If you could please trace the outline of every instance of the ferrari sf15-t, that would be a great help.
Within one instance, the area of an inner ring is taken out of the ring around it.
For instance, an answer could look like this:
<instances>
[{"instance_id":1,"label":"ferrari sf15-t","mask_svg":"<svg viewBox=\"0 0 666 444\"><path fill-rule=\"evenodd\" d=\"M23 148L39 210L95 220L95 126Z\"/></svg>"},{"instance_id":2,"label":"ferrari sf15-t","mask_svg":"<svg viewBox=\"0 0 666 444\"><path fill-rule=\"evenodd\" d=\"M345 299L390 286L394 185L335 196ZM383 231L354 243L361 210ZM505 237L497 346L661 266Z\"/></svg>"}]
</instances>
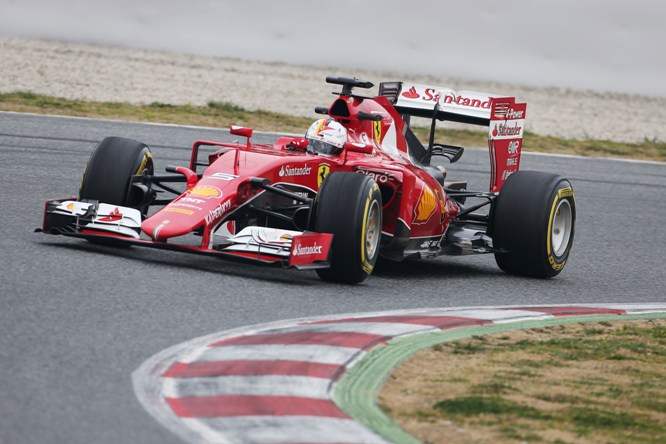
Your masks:
<instances>
[{"instance_id":1,"label":"ferrari sf15-t","mask_svg":"<svg viewBox=\"0 0 666 444\"><path fill-rule=\"evenodd\" d=\"M370 82L347 78L326 78L329 83L343 86L330 106L314 108L322 117L309 128L305 137L280 137L272 144L253 144L251 128L232 127L230 133L246 139L238 142L194 141L188 166L168 167L165 174L156 174L150 147L138 141L108 136L95 147L86 166L78 197L46 200L42 232L77 237L109 245L134 245L215 256L249 263L315 270L323 280L358 284L371 274L379 257L393 261L449 255L493 253L499 268L510 274L547 278L559 274L567 261L574 237L576 209L573 187L567 179L550 173L519 170L527 105L510 97L402 82L381 82L378 96L366 98L353 90L373 88ZM443 120L487 127L490 158L489 190L469 191L465 180L448 180L445 170L430 163L434 155L455 163L465 149L435 141L437 123ZM410 121L427 118L431 133L425 144L417 139Z\"/></svg>"}]
</instances>

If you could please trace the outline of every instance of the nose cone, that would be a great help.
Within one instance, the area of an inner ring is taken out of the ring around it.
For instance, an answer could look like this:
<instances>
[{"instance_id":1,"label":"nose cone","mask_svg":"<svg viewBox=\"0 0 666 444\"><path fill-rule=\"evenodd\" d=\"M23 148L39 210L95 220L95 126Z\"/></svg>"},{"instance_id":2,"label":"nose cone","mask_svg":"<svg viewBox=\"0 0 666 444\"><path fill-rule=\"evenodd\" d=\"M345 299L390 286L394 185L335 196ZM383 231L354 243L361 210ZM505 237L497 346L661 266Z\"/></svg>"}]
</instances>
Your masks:
<instances>
[{"instance_id":1,"label":"nose cone","mask_svg":"<svg viewBox=\"0 0 666 444\"><path fill-rule=\"evenodd\" d=\"M191 216L186 214L180 214L176 213L166 214L161 211L142 222L142 231L156 241L163 242L170 238L184 235L189 233L201 225L202 221L197 218L183 217L181 216Z\"/></svg>"},{"instance_id":2,"label":"nose cone","mask_svg":"<svg viewBox=\"0 0 666 444\"><path fill-rule=\"evenodd\" d=\"M168 239L188 234L202 226L207 229L213 229L230 210L236 195L234 189L227 194L222 192L219 186L202 184L189 190L143 222L142 227L143 232L158 242L164 242Z\"/></svg>"}]
</instances>

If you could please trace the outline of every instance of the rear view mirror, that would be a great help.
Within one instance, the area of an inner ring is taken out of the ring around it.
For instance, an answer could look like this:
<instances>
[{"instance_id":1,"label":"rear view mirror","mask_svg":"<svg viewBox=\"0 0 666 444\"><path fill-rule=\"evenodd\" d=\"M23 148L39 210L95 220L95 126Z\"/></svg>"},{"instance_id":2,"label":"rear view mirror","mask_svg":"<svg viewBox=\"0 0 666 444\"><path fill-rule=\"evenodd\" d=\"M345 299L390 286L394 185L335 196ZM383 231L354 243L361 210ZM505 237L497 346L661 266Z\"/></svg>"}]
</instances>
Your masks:
<instances>
[{"instance_id":1,"label":"rear view mirror","mask_svg":"<svg viewBox=\"0 0 666 444\"><path fill-rule=\"evenodd\" d=\"M230 129L230 134L249 138L251 137L253 133L253 129L251 128L244 127L232 125Z\"/></svg>"}]
</instances>

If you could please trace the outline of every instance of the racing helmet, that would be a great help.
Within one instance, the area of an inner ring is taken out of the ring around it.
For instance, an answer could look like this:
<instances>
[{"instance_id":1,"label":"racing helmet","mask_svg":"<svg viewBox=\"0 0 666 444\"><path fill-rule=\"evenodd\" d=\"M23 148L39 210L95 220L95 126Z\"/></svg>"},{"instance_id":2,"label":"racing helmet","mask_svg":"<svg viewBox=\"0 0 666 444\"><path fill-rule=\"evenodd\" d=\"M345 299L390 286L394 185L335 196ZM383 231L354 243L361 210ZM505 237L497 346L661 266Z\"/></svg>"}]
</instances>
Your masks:
<instances>
[{"instance_id":1,"label":"racing helmet","mask_svg":"<svg viewBox=\"0 0 666 444\"><path fill-rule=\"evenodd\" d=\"M347 131L345 127L331 118L324 118L314 122L307 131L305 137L308 141L308 148L318 153L328 155L338 155L342 150L347 140Z\"/></svg>"}]
</instances>

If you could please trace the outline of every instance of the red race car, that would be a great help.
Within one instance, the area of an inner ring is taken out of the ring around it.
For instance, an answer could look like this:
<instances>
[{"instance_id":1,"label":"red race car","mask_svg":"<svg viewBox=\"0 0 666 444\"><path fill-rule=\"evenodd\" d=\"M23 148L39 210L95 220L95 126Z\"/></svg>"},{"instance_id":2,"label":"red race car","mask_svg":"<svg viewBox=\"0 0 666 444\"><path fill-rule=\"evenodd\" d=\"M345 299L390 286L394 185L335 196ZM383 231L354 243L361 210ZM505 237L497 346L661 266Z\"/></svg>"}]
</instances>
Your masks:
<instances>
[{"instance_id":1,"label":"red race car","mask_svg":"<svg viewBox=\"0 0 666 444\"><path fill-rule=\"evenodd\" d=\"M371 274L379 256L392 260L478 253L494 253L499 268L511 274L549 278L561 272L568 258L575 231L576 206L571 182L557 175L519 170L526 106L513 98L402 82L381 82L377 98L358 95L352 89L373 87L372 83L356 79L328 77L326 82L343 86L330 108L318 107L314 111L325 116L313 123L303 138L279 137L274 144L253 144L251 128L231 127L231 134L247 138L246 143L225 143L199 140L194 143L188 167L167 167L167 174L155 175L151 151L143 142L109 136L94 148L84 173L78 198L46 200L42 231L113 245L127 244L217 256L226 259L302 269L315 269L323 280L358 284ZM466 182L447 180L444 168L431 165L431 156L442 156L453 163L463 154L463 148L434 142L436 123L445 120L487 127L491 165L489 191L468 191ZM431 126L428 144L422 144L411 130L410 120L427 117ZM174 198L161 198L170 192Z\"/></svg>"}]
</instances>

